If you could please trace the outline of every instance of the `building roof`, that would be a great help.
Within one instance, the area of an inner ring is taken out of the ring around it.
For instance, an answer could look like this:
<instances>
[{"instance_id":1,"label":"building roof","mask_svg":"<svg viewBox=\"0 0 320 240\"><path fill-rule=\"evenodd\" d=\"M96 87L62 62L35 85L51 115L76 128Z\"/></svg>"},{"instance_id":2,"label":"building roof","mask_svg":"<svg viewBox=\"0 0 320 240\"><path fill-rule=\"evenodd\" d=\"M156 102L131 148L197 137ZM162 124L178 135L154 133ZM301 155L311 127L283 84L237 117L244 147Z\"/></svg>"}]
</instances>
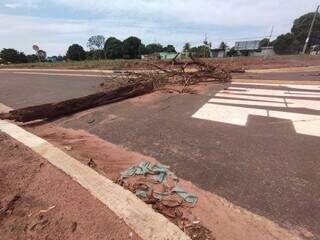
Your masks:
<instances>
[{"instance_id":1,"label":"building roof","mask_svg":"<svg viewBox=\"0 0 320 240\"><path fill-rule=\"evenodd\" d=\"M256 40L252 41L244 41L236 42L235 45L235 50L239 51L248 50L258 50L260 47L260 40Z\"/></svg>"}]
</instances>

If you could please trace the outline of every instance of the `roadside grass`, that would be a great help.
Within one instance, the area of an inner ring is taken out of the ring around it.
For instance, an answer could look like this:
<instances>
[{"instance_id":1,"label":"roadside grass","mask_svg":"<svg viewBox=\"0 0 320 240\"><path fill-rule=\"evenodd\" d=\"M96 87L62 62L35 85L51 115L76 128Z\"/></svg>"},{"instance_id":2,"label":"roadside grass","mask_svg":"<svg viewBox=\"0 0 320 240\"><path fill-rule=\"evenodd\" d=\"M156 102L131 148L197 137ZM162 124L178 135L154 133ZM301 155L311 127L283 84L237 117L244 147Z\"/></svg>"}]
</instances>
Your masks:
<instances>
[{"instance_id":1,"label":"roadside grass","mask_svg":"<svg viewBox=\"0 0 320 240\"><path fill-rule=\"evenodd\" d=\"M85 61L75 61L63 62L49 63L51 62L37 63L15 64L4 65L0 65L0 68L18 68L41 69L92 69L119 70L123 69L127 67L131 67L138 64L142 60L87 60Z\"/></svg>"},{"instance_id":2,"label":"roadside grass","mask_svg":"<svg viewBox=\"0 0 320 240\"><path fill-rule=\"evenodd\" d=\"M150 61L140 60L141 59L131 60L122 60L97 60L75 61L64 62L50 63L38 63L18 64L0 65L0 69L3 68L16 68L39 69L95 69L112 70L135 69L144 69L148 68L145 63ZM203 60L209 63L224 64L229 64L240 67L250 67L252 66L260 68L260 65L262 68L274 65L278 67L299 66L303 66L320 65L320 56L300 55L292 55L290 56L284 56L262 57L239 57L204 59ZM156 60L158 61L151 61L153 63L161 65L164 61Z\"/></svg>"}]
</instances>

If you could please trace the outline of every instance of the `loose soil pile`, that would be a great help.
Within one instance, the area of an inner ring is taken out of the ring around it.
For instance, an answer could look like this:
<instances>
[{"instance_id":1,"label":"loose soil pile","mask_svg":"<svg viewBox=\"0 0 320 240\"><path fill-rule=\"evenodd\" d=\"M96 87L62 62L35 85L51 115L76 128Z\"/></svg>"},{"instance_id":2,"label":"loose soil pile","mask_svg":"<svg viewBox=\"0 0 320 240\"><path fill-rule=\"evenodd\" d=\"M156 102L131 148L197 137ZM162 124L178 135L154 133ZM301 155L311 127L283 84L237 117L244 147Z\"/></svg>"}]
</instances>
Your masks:
<instances>
[{"instance_id":1,"label":"loose soil pile","mask_svg":"<svg viewBox=\"0 0 320 240\"><path fill-rule=\"evenodd\" d=\"M40 157L27 148L5 135L0 133L0 238L5 240L10 239L51 240L72 239L76 240L81 239L85 240L108 239L140 239L124 222L117 218L117 216L98 201L93 198L91 194L81 187L67 176L52 166Z\"/></svg>"}]
</instances>

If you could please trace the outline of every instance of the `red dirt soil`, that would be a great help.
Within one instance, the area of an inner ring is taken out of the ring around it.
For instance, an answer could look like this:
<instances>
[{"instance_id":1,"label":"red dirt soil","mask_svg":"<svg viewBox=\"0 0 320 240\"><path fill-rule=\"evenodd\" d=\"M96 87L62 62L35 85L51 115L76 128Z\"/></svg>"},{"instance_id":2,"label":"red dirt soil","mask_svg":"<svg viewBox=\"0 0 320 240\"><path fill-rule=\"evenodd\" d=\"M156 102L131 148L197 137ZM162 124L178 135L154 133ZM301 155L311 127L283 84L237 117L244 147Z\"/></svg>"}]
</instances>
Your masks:
<instances>
[{"instance_id":1,"label":"red dirt soil","mask_svg":"<svg viewBox=\"0 0 320 240\"><path fill-rule=\"evenodd\" d=\"M219 64L227 66L234 68L238 68L243 67L246 69L265 69L274 68L297 67L303 67L316 65L320 64L320 56L311 56L307 55L303 56L298 55L296 56L277 56L264 58L262 57L241 57L225 58L201 59L207 62L215 64ZM84 63L74 64L60 64L62 63L54 64L15 64L0 66L0 68L19 68L42 69L71 69L75 70L82 69L115 70L129 70L148 69L152 68L149 63L156 64L163 67L167 65L171 65L171 61L161 61L127 60L117 60L115 61L102 61L98 63L88 61Z\"/></svg>"},{"instance_id":2,"label":"red dirt soil","mask_svg":"<svg viewBox=\"0 0 320 240\"><path fill-rule=\"evenodd\" d=\"M225 66L229 66L235 68L239 68L241 67L247 69L266 69L279 68L296 67L300 67L315 66L320 65L320 56L275 56L273 57L269 57L265 58L261 57L238 57L232 58L214 59L206 60L207 62L212 63L216 63Z\"/></svg>"},{"instance_id":3,"label":"red dirt soil","mask_svg":"<svg viewBox=\"0 0 320 240\"><path fill-rule=\"evenodd\" d=\"M179 185L186 190L197 194L199 201L195 208L192 209L193 215L200 219L202 224L213 232L213 236L219 240L227 239L242 240L254 240L259 239L264 240L287 239L302 239L310 234L303 229L284 229L272 222L262 217L250 213L243 209L236 206L216 195L202 190L195 186L191 183L180 179ZM145 160L155 163L155 159L133 152L100 139L82 130L75 130L62 128L54 125L47 124L34 128L27 128L40 136L47 140L82 162L86 164L92 159L96 170L110 179L114 180L118 177L120 172L126 169L130 166L135 165Z\"/></svg>"},{"instance_id":4,"label":"red dirt soil","mask_svg":"<svg viewBox=\"0 0 320 240\"><path fill-rule=\"evenodd\" d=\"M0 234L0 239L6 240L9 239L43 239L50 240L73 239L93 240L96 239L116 240L121 239L140 239L131 229L110 210L97 200L88 192L70 178L29 149L5 135L0 133Z\"/></svg>"}]
</instances>

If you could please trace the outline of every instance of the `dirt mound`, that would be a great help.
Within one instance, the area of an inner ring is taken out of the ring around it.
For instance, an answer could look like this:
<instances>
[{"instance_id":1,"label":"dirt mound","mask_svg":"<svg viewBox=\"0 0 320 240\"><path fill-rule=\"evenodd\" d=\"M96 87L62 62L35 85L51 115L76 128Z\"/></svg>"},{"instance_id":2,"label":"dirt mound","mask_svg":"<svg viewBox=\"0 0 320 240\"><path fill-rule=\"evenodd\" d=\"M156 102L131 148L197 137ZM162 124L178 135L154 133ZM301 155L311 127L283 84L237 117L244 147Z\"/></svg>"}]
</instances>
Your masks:
<instances>
[{"instance_id":1,"label":"dirt mound","mask_svg":"<svg viewBox=\"0 0 320 240\"><path fill-rule=\"evenodd\" d=\"M85 240L108 239L140 239L124 222L117 218L115 214L108 209L98 201L94 199L90 193L86 191L64 174L27 148L9 138L9 137L0 133L0 190L0 239L30 239L34 240L39 239L53 240L68 239L72 240L81 239Z\"/></svg>"}]
</instances>

